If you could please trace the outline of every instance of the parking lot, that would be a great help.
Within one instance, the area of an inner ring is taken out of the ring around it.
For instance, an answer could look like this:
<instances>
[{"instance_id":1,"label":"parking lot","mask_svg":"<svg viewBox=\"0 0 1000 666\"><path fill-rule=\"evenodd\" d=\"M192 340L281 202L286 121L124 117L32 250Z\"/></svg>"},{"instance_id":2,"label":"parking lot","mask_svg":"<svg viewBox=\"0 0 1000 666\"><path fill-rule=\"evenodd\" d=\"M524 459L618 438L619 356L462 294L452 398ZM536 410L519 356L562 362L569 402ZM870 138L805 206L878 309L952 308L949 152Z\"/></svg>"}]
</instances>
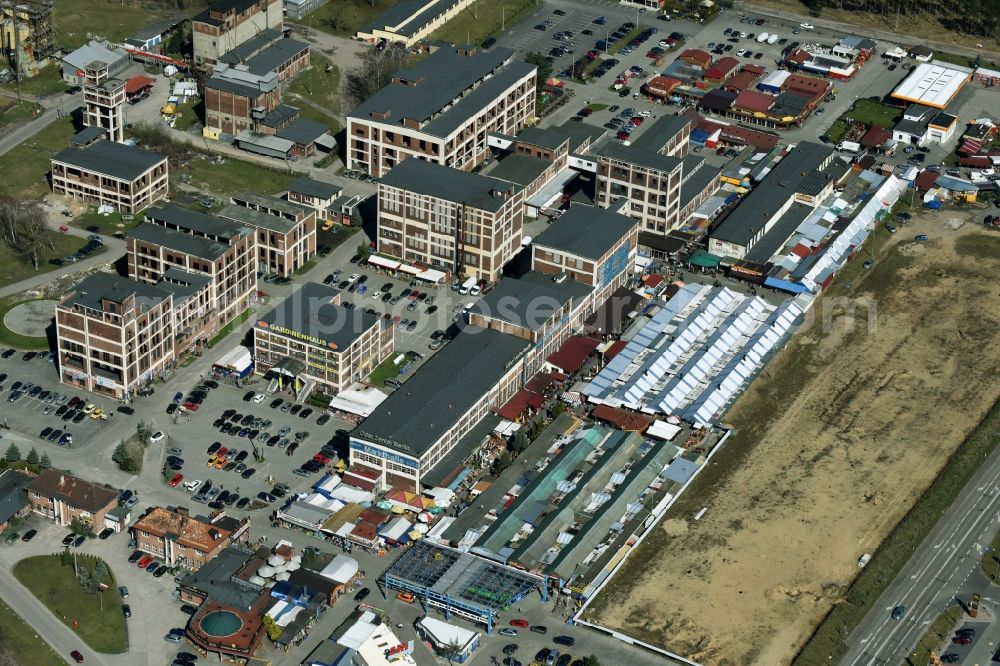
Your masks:
<instances>
[{"instance_id":1,"label":"parking lot","mask_svg":"<svg viewBox=\"0 0 1000 666\"><path fill-rule=\"evenodd\" d=\"M105 430L110 422L121 416L115 412L118 402L59 383L53 357L47 353L30 355L31 359L25 360L25 352L16 352L3 359L4 351L0 356L0 375L7 375L0 380L2 386L0 414L9 429L23 434L38 443L38 452L42 452L43 448L65 446L78 447ZM90 418L97 410L108 415L108 419ZM75 398L80 402L72 407L69 402ZM26 384L36 387L25 390ZM44 431L46 436L44 441L41 436ZM88 405L94 406L88 413Z\"/></svg>"}]
</instances>

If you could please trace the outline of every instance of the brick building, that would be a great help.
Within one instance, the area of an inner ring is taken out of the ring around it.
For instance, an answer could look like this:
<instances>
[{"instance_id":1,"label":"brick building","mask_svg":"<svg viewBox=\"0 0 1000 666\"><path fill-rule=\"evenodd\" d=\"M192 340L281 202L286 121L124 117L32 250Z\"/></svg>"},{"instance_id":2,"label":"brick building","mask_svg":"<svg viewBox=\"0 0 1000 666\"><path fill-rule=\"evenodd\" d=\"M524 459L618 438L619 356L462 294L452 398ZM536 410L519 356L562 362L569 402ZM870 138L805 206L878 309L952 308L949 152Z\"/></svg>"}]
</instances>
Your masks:
<instances>
[{"instance_id":1,"label":"brick building","mask_svg":"<svg viewBox=\"0 0 1000 666\"><path fill-rule=\"evenodd\" d=\"M105 515L117 506L118 492L92 483L57 470L46 470L28 484L26 488L32 512L54 521L59 526L69 526L75 518L89 523L96 532L105 528Z\"/></svg>"},{"instance_id":2,"label":"brick building","mask_svg":"<svg viewBox=\"0 0 1000 666\"><path fill-rule=\"evenodd\" d=\"M74 198L89 204L108 205L119 212L133 214L165 198L168 193L168 162L166 157L137 147L101 140L80 148L69 148L61 151L51 158L52 193Z\"/></svg>"},{"instance_id":3,"label":"brick building","mask_svg":"<svg viewBox=\"0 0 1000 666\"><path fill-rule=\"evenodd\" d=\"M220 217L254 230L256 237L256 270L283 276L290 276L308 262L317 253L316 214L313 209L278 197L248 193L240 193L232 197L232 203L219 212Z\"/></svg>"},{"instance_id":4,"label":"brick building","mask_svg":"<svg viewBox=\"0 0 1000 666\"><path fill-rule=\"evenodd\" d=\"M221 0L199 14L192 19L192 33L194 64L200 68L209 68L221 59L223 55L258 35L262 30L271 29L280 32L283 28L284 0Z\"/></svg>"},{"instance_id":5,"label":"brick building","mask_svg":"<svg viewBox=\"0 0 1000 666\"><path fill-rule=\"evenodd\" d=\"M250 537L250 522L247 517L240 520L222 514L212 519L191 515L186 507L152 507L133 524L132 530L136 539L136 548L161 559L169 566L177 566L190 570L197 570L233 543L248 544Z\"/></svg>"}]
</instances>

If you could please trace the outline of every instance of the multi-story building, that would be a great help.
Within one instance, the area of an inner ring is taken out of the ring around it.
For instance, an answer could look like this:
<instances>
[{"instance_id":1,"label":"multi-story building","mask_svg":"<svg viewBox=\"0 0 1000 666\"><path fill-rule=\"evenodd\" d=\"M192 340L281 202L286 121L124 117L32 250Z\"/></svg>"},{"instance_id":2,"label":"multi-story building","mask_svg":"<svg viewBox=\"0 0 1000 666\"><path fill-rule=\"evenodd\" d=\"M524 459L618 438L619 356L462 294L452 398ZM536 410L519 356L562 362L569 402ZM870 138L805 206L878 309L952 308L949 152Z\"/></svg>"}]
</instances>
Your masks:
<instances>
[{"instance_id":1,"label":"multi-story building","mask_svg":"<svg viewBox=\"0 0 1000 666\"><path fill-rule=\"evenodd\" d=\"M50 470L43 471L26 486L31 511L53 521L60 526L69 526L75 519L79 519L92 526L95 531L105 529L105 516L117 506L118 492L57 470Z\"/></svg>"},{"instance_id":2,"label":"multi-story building","mask_svg":"<svg viewBox=\"0 0 1000 666\"><path fill-rule=\"evenodd\" d=\"M418 43L472 4L474 0L402 0L389 8L356 33L353 38L374 44L380 42L395 44L400 43L409 48Z\"/></svg>"},{"instance_id":3,"label":"multi-story building","mask_svg":"<svg viewBox=\"0 0 1000 666\"><path fill-rule=\"evenodd\" d=\"M192 19L192 32L194 63L198 68L209 68L221 59L222 55L256 36L265 29L272 29L281 32L283 28L283 17L284 5L283 0L220 0Z\"/></svg>"},{"instance_id":4,"label":"multi-story building","mask_svg":"<svg viewBox=\"0 0 1000 666\"><path fill-rule=\"evenodd\" d=\"M210 315L221 327L243 312L256 297L256 248L254 230L232 222L173 205L146 210L145 221L129 232L127 244L128 277L163 287L162 280L170 268L206 275L211 278L208 295L211 303Z\"/></svg>"},{"instance_id":5,"label":"multi-story building","mask_svg":"<svg viewBox=\"0 0 1000 666\"><path fill-rule=\"evenodd\" d=\"M126 100L126 81L110 76L110 64L102 61L96 61L87 65L85 72L84 94L85 108L83 120L85 126L103 129L108 140L119 143L124 140L124 108Z\"/></svg>"},{"instance_id":6,"label":"multi-story building","mask_svg":"<svg viewBox=\"0 0 1000 666\"><path fill-rule=\"evenodd\" d=\"M131 526L136 540L136 548L160 558L169 566L177 566L190 570L196 570L215 557L224 549L234 543L248 544L250 537L250 518L239 520L223 514L212 519L191 515L186 507L152 507Z\"/></svg>"},{"instance_id":7,"label":"multi-story building","mask_svg":"<svg viewBox=\"0 0 1000 666\"><path fill-rule=\"evenodd\" d=\"M404 161L383 177L379 183L377 249L381 253L404 260L441 268L458 276L494 281L499 278L502 268L521 248L524 207L523 188L507 181L461 171L419 159Z\"/></svg>"},{"instance_id":8,"label":"multi-story building","mask_svg":"<svg viewBox=\"0 0 1000 666\"><path fill-rule=\"evenodd\" d=\"M635 264L639 225L635 220L610 210L581 205L574 205L539 234L532 243L532 270L551 275L565 275L574 281L594 288L594 301L601 303L615 290L627 284Z\"/></svg>"},{"instance_id":9,"label":"multi-story building","mask_svg":"<svg viewBox=\"0 0 1000 666\"><path fill-rule=\"evenodd\" d=\"M256 265L258 270L287 277L307 263L317 252L316 229L316 214L313 209L278 197L248 193L233 195L232 203L219 212L220 217L250 228L255 231L257 252Z\"/></svg>"},{"instance_id":10,"label":"multi-story building","mask_svg":"<svg viewBox=\"0 0 1000 666\"><path fill-rule=\"evenodd\" d=\"M101 140L80 148L67 148L51 158L51 172L53 193L93 204L112 206L117 212L134 214L166 197L168 193L168 162L166 157L137 147L105 140Z\"/></svg>"},{"instance_id":11,"label":"multi-story building","mask_svg":"<svg viewBox=\"0 0 1000 666\"><path fill-rule=\"evenodd\" d=\"M167 289L105 273L96 273L82 280L56 307L55 317L60 381L119 399L127 397L140 387L161 373L174 359L174 342L172 335L173 294Z\"/></svg>"},{"instance_id":12,"label":"multi-story building","mask_svg":"<svg viewBox=\"0 0 1000 666\"><path fill-rule=\"evenodd\" d=\"M285 196L288 201L311 208L316 214L317 221L326 222L336 217L335 211L330 210L342 191L341 186L305 177L301 177L292 182Z\"/></svg>"},{"instance_id":13,"label":"multi-story building","mask_svg":"<svg viewBox=\"0 0 1000 666\"><path fill-rule=\"evenodd\" d=\"M254 73L245 65L231 66L219 63L212 76L205 81L205 126L207 130L235 135L244 130L260 131L266 126L271 127L292 122L297 116L297 110L282 105L277 72ZM281 115L281 119L276 119L274 115Z\"/></svg>"},{"instance_id":14,"label":"multi-story building","mask_svg":"<svg viewBox=\"0 0 1000 666\"><path fill-rule=\"evenodd\" d=\"M685 116L664 116L657 120L651 128L642 135L641 141L628 146L614 142L607 143L597 151L598 157L596 184L597 206L607 208L620 199L626 199L627 203L621 212L640 221L642 230L665 235L682 223L680 216L681 185L683 178L683 157L687 154L692 120Z\"/></svg>"},{"instance_id":15,"label":"multi-story building","mask_svg":"<svg viewBox=\"0 0 1000 666\"><path fill-rule=\"evenodd\" d=\"M258 320L254 329L255 365L256 370L293 386L296 392L310 389L310 384L320 384L326 393L336 394L368 376L380 362L392 354L394 342L393 327L378 316L341 306L338 290L315 283L306 283Z\"/></svg>"},{"instance_id":16,"label":"multi-story building","mask_svg":"<svg viewBox=\"0 0 1000 666\"><path fill-rule=\"evenodd\" d=\"M515 51L496 46L490 50L440 48L412 67L397 72L391 83L355 108L347 117L347 168L364 170L377 178L408 158L415 157L457 169L468 170L483 160L487 153L487 136L491 131L513 136L535 114L535 66L514 60Z\"/></svg>"},{"instance_id":17,"label":"multi-story building","mask_svg":"<svg viewBox=\"0 0 1000 666\"><path fill-rule=\"evenodd\" d=\"M495 406L505 404L523 384L523 357L530 344L527 340L493 330L468 326L432 357L398 389L379 405L372 414L350 433L350 464L372 469L379 474L379 487L389 486L410 491L420 491L423 476L457 447L465 435L483 420Z\"/></svg>"}]
</instances>

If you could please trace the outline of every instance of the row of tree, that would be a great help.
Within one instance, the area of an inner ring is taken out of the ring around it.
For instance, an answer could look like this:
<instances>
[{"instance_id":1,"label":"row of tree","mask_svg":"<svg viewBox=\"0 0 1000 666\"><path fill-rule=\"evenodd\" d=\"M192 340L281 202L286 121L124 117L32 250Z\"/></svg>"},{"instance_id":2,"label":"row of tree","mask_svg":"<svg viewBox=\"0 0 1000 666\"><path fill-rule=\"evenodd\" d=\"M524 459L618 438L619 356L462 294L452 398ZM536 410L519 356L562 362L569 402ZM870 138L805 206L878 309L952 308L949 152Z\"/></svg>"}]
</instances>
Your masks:
<instances>
[{"instance_id":1,"label":"row of tree","mask_svg":"<svg viewBox=\"0 0 1000 666\"><path fill-rule=\"evenodd\" d=\"M32 447L25 460L30 466L36 466L43 471L51 468L51 461L47 454L43 453L40 457L34 447ZM7 449L3 460L8 464L16 463L22 460L20 449L13 442Z\"/></svg>"},{"instance_id":2,"label":"row of tree","mask_svg":"<svg viewBox=\"0 0 1000 666\"><path fill-rule=\"evenodd\" d=\"M46 231L46 213L37 201L24 201L17 198L4 196L0 200L0 231L3 235L2 243L31 263L36 270L39 266L41 255L46 247L55 250L52 235Z\"/></svg>"},{"instance_id":3,"label":"row of tree","mask_svg":"<svg viewBox=\"0 0 1000 666\"><path fill-rule=\"evenodd\" d=\"M901 16L910 18L921 15L931 18L947 29L969 35L996 38L1000 38L1000 16L997 11L997 0L800 0L812 15L819 16L824 9L830 9L869 13L889 17Z\"/></svg>"}]
</instances>

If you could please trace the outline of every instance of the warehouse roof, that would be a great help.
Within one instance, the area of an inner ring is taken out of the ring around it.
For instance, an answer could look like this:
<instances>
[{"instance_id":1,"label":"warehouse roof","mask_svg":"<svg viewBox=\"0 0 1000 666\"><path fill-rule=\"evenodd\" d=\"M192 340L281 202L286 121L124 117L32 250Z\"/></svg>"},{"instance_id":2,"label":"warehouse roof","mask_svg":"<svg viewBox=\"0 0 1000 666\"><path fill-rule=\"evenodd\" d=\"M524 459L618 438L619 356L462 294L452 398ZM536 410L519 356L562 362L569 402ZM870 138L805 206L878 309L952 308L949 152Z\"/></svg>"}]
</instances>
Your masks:
<instances>
[{"instance_id":1,"label":"warehouse roof","mask_svg":"<svg viewBox=\"0 0 1000 666\"><path fill-rule=\"evenodd\" d=\"M557 218L535 238L534 244L595 260L601 258L638 224L637 220L605 209L576 204Z\"/></svg>"},{"instance_id":2,"label":"warehouse roof","mask_svg":"<svg viewBox=\"0 0 1000 666\"><path fill-rule=\"evenodd\" d=\"M679 204L682 208L692 201L715 181L720 177L720 170L707 164L704 159L696 155L689 155L685 160L683 173L684 177L681 187Z\"/></svg>"},{"instance_id":3,"label":"warehouse roof","mask_svg":"<svg viewBox=\"0 0 1000 666\"><path fill-rule=\"evenodd\" d=\"M421 130L435 136L444 136L457 128L519 78L534 72L537 68L522 62L512 61L514 50L497 47L488 51L477 51L465 56L456 49L442 48L429 55L414 66L398 71L393 81L360 104L349 114L350 118L373 120L389 125L400 125L407 118L426 124Z\"/></svg>"},{"instance_id":4,"label":"warehouse roof","mask_svg":"<svg viewBox=\"0 0 1000 666\"><path fill-rule=\"evenodd\" d=\"M496 165L488 172L488 176L515 183L522 186L526 186L534 182L548 169L554 164L543 158L522 154L514 153L496 161Z\"/></svg>"},{"instance_id":5,"label":"warehouse roof","mask_svg":"<svg viewBox=\"0 0 1000 666\"><path fill-rule=\"evenodd\" d=\"M218 213L220 217L228 219L257 228L261 228L281 233L288 233L297 223L280 216L234 204L228 204Z\"/></svg>"},{"instance_id":6,"label":"warehouse roof","mask_svg":"<svg viewBox=\"0 0 1000 666\"><path fill-rule=\"evenodd\" d=\"M597 150L598 155L612 159L638 165L657 170L669 172L676 168L682 161L677 157L662 155L644 143L627 146L613 141L605 144Z\"/></svg>"},{"instance_id":7,"label":"warehouse roof","mask_svg":"<svg viewBox=\"0 0 1000 666\"><path fill-rule=\"evenodd\" d=\"M422 28L435 19L443 15L460 2L459 0L403 0L394 4L380 14L362 29L361 33L370 33L375 30L384 30L405 37L409 37L415 34Z\"/></svg>"},{"instance_id":8,"label":"warehouse roof","mask_svg":"<svg viewBox=\"0 0 1000 666\"><path fill-rule=\"evenodd\" d=\"M246 230L231 222L174 204L169 204L164 206L151 208L144 212L146 221L152 222L165 227L193 233L220 242L228 243L231 239L245 234Z\"/></svg>"},{"instance_id":9,"label":"warehouse roof","mask_svg":"<svg viewBox=\"0 0 1000 666\"><path fill-rule=\"evenodd\" d=\"M380 184L386 186L435 197L493 212L499 211L507 200L504 196L499 196L497 192L520 191L520 187L509 182L488 176L466 172L419 159L406 159L398 164L381 179Z\"/></svg>"},{"instance_id":10,"label":"warehouse roof","mask_svg":"<svg viewBox=\"0 0 1000 666\"><path fill-rule=\"evenodd\" d=\"M327 348L335 350L346 350L356 340L375 326L380 326L381 318L358 309L349 309L332 302L340 291L317 283L307 282L259 319L256 327L265 330L278 326L325 342Z\"/></svg>"},{"instance_id":11,"label":"warehouse roof","mask_svg":"<svg viewBox=\"0 0 1000 666\"><path fill-rule=\"evenodd\" d=\"M768 262L777 251L781 249L798 227L802 224L812 211L811 207L795 202L773 225L771 229L753 247L747 254L745 259L750 262L761 264Z\"/></svg>"},{"instance_id":12,"label":"warehouse roof","mask_svg":"<svg viewBox=\"0 0 1000 666\"><path fill-rule=\"evenodd\" d=\"M555 282L552 275L530 271L520 278L506 278L499 281L496 286L473 307L472 312L534 331L540 331L561 308L575 299L579 299L589 294L593 289L574 280L566 279L561 282Z\"/></svg>"},{"instance_id":13,"label":"warehouse roof","mask_svg":"<svg viewBox=\"0 0 1000 666\"><path fill-rule=\"evenodd\" d=\"M158 303L169 297L170 293L165 290L147 283L120 277L114 274L97 272L82 280L74 289L70 296L62 305L83 307L102 311L101 301L105 299L120 303L134 295L138 299L142 299L148 303Z\"/></svg>"},{"instance_id":14,"label":"warehouse roof","mask_svg":"<svg viewBox=\"0 0 1000 666\"><path fill-rule=\"evenodd\" d=\"M322 199L330 199L337 196L341 192L343 188L338 185L316 180L308 177L301 177L292 182L289 187L289 191L295 193Z\"/></svg>"},{"instance_id":15,"label":"warehouse roof","mask_svg":"<svg viewBox=\"0 0 1000 666\"><path fill-rule=\"evenodd\" d=\"M550 150L556 150L567 142L568 137L560 132L551 128L544 129L537 127L526 127L516 137L517 141L538 146Z\"/></svg>"},{"instance_id":16,"label":"warehouse roof","mask_svg":"<svg viewBox=\"0 0 1000 666\"><path fill-rule=\"evenodd\" d=\"M492 330L467 325L455 338L433 356L399 389L390 394L367 419L351 432L352 436L414 456L421 456L506 374L531 343L525 340Z\"/></svg>"},{"instance_id":17,"label":"warehouse roof","mask_svg":"<svg viewBox=\"0 0 1000 666\"><path fill-rule=\"evenodd\" d=\"M132 181L158 165L166 162L167 157L137 147L105 140L101 140L81 148L70 148L61 151L52 158L53 161L71 165L84 170L123 180Z\"/></svg>"},{"instance_id":18,"label":"warehouse roof","mask_svg":"<svg viewBox=\"0 0 1000 666\"><path fill-rule=\"evenodd\" d=\"M248 59L259 53L269 46L282 39L282 33L271 28L264 28L254 36L222 55L219 60L226 63L231 64L243 63Z\"/></svg>"},{"instance_id":19,"label":"warehouse roof","mask_svg":"<svg viewBox=\"0 0 1000 666\"><path fill-rule=\"evenodd\" d=\"M938 61L918 64L897 88L891 93L891 97L940 109L944 109L970 79L973 69Z\"/></svg>"},{"instance_id":20,"label":"warehouse roof","mask_svg":"<svg viewBox=\"0 0 1000 666\"><path fill-rule=\"evenodd\" d=\"M329 127L319 122L310 119L299 117L287 126L276 131L278 137L292 141L298 145L307 146L311 145L320 137L328 131Z\"/></svg>"},{"instance_id":21,"label":"warehouse roof","mask_svg":"<svg viewBox=\"0 0 1000 666\"><path fill-rule=\"evenodd\" d=\"M757 113L763 113L769 111L775 104L775 97L767 94L750 90L744 90L736 96L732 106L742 109Z\"/></svg>"},{"instance_id":22,"label":"warehouse roof","mask_svg":"<svg viewBox=\"0 0 1000 666\"><path fill-rule=\"evenodd\" d=\"M805 187L813 190L812 175L833 153L833 148L818 143L801 142L772 169L763 182L751 191L712 233L712 237L744 246L761 230L795 193L799 192Z\"/></svg>"},{"instance_id":23,"label":"warehouse roof","mask_svg":"<svg viewBox=\"0 0 1000 666\"><path fill-rule=\"evenodd\" d=\"M269 46L252 57L246 63L249 71L262 75L275 70L297 58L305 51L309 50L309 45L290 38L280 40Z\"/></svg>"}]
</instances>

